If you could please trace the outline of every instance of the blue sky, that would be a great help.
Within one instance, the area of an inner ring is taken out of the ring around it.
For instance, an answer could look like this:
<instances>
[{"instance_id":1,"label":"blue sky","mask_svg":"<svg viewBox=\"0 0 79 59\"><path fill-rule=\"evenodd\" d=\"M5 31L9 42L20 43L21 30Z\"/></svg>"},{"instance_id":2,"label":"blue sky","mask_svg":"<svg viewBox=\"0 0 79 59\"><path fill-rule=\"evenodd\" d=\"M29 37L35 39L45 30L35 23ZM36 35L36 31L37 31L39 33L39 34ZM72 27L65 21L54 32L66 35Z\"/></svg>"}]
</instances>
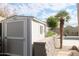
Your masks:
<instances>
[{"instance_id":1,"label":"blue sky","mask_svg":"<svg viewBox=\"0 0 79 59\"><path fill-rule=\"evenodd\" d=\"M9 15L16 13L18 15L23 15L30 16L34 16L41 20L45 21L47 17L52 16L53 16L59 11L63 9L67 11L67 13L68 11L71 17L70 21L67 23L65 23L65 25L69 25L76 26L77 24L77 11L76 4L74 3L23 3L25 4L21 3L10 3L8 4L0 4L1 7L0 8L7 7L5 8L9 10L8 11Z\"/></svg>"}]
</instances>

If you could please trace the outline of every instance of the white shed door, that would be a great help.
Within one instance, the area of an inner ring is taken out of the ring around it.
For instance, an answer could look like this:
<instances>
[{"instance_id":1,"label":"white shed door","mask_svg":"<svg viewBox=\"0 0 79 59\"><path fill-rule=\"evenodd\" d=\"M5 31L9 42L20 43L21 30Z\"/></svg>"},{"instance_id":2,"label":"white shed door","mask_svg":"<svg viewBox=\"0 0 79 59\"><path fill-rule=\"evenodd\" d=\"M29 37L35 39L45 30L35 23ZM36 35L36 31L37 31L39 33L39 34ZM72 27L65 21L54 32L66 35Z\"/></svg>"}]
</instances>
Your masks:
<instances>
[{"instance_id":1,"label":"white shed door","mask_svg":"<svg viewBox=\"0 0 79 59\"><path fill-rule=\"evenodd\" d=\"M24 43L25 45L24 40L25 42L24 35L24 27L25 21L21 20L23 21L18 20L20 21L14 21L16 20L12 21L7 21L5 24L5 38L6 42L4 43L6 43L6 47L7 53L13 54L16 55L24 55ZM27 51L27 50L26 49L26 51Z\"/></svg>"}]
</instances>

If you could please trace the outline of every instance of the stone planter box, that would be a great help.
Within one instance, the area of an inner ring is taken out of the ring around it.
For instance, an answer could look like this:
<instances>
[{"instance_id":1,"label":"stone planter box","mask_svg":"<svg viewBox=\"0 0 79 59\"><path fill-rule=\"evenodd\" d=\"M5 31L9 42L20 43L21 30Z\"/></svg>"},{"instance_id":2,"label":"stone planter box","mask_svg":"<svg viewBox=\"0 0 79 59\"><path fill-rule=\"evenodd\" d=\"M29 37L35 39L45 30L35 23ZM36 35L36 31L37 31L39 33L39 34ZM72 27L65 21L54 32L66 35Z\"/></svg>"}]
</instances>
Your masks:
<instances>
[{"instance_id":1,"label":"stone planter box","mask_svg":"<svg viewBox=\"0 0 79 59\"><path fill-rule=\"evenodd\" d=\"M57 36L54 36L55 48L60 48L60 36L56 35Z\"/></svg>"},{"instance_id":2,"label":"stone planter box","mask_svg":"<svg viewBox=\"0 0 79 59\"><path fill-rule=\"evenodd\" d=\"M33 47L33 56L53 56L55 52L55 43L53 37L53 36L49 37L48 37L43 40L42 40L38 42L34 42Z\"/></svg>"},{"instance_id":3,"label":"stone planter box","mask_svg":"<svg viewBox=\"0 0 79 59\"><path fill-rule=\"evenodd\" d=\"M55 39L55 48L60 48L60 39Z\"/></svg>"}]
</instances>

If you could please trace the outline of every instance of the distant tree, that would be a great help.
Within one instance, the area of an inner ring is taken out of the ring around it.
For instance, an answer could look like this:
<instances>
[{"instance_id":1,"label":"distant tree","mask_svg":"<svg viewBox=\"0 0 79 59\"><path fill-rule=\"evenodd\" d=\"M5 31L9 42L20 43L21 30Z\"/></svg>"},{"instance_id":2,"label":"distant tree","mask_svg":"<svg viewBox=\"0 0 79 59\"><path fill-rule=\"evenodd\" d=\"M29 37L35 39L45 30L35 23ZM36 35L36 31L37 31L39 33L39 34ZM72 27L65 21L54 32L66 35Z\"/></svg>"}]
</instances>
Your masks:
<instances>
[{"instance_id":1,"label":"distant tree","mask_svg":"<svg viewBox=\"0 0 79 59\"><path fill-rule=\"evenodd\" d=\"M8 14L4 11L0 9L0 16L2 17L6 17L7 15Z\"/></svg>"},{"instance_id":2,"label":"distant tree","mask_svg":"<svg viewBox=\"0 0 79 59\"><path fill-rule=\"evenodd\" d=\"M74 35L72 34L73 32L74 27L73 27L69 25L65 27L64 30L64 34L67 34L69 36L70 35Z\"/></svg>"},{"instance_id":3,"label":"distant tree","mask_svg":"<svg viewBox=\"0 0 79 59\"><path fill-rule=\"evenodd\" d=\"M55 29L58 25L58 21L56 17L52 16L51 16L47 18L47 23L48 27L52 28L51 29L51 30Z\"/></svg>"},{"instance_id":4,"label":"distant tree","mask_svg":"<svg viewBox=\"0 0 79 59\"><path fill-rule=\"evenodd\" d=\"M8 16L16 15L16 9L13 10L15 11L11 11L10 13L10 11L7 7L6 5L5 7L1 8L0 9L0 16L3 17L10 17Z\"/></svg>"}]
</instances>

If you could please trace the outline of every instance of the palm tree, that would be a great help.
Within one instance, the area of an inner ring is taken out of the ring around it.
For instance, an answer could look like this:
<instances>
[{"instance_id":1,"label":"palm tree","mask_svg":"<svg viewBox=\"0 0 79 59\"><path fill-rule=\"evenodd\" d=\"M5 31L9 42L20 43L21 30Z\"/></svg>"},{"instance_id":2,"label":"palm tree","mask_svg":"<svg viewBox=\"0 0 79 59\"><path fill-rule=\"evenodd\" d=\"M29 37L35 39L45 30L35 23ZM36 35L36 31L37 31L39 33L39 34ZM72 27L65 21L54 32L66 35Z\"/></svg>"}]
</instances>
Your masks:
<instances>
[{"instance_id":1,"label":"palm tree","mask_svg":"<svg viewBox=\"0 0 79 59\"><path fill-rule=\"evenodd\" d=\"M58 18L60 22L60 48L62 48L62 43L64 31L64 21L68 21L70 18L69 13L67 11L63 10L59 11L56 15L57 19Z\"/></svg>"}]
</instances>

